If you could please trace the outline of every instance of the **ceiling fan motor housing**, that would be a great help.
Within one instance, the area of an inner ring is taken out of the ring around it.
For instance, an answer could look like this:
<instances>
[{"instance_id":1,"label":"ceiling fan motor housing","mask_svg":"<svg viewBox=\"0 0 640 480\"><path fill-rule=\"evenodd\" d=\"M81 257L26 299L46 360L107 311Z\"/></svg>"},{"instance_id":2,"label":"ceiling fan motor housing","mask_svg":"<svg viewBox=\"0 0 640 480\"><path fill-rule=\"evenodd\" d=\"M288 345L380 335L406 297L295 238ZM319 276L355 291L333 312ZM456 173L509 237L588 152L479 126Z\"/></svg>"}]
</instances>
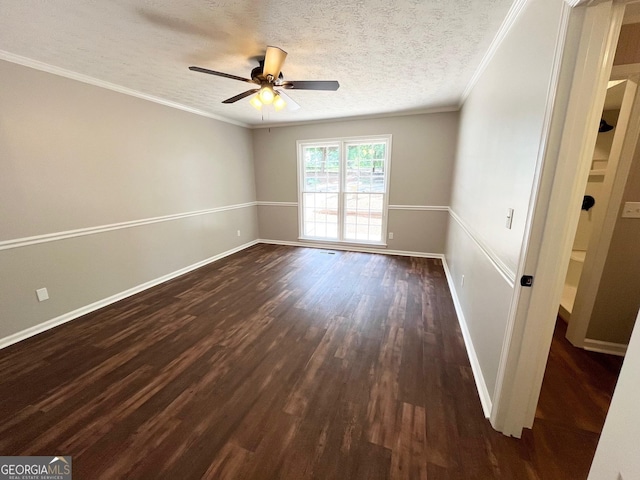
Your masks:
<instances>
[{"instance_id":1,"label":"ceiling fan motor housing","mask_svg":"<svg viewBox=\"0 0 640 480\"><path fill-rule=\"evenodd\" d=\"M267 82L267 78L263 75L264 61L265 60L261 60L259 66L252 69L251 74L251 79L259 83ZM277 79L281 80L284 78L282 73L281 71Z\"/></svg>"}]
</instances>

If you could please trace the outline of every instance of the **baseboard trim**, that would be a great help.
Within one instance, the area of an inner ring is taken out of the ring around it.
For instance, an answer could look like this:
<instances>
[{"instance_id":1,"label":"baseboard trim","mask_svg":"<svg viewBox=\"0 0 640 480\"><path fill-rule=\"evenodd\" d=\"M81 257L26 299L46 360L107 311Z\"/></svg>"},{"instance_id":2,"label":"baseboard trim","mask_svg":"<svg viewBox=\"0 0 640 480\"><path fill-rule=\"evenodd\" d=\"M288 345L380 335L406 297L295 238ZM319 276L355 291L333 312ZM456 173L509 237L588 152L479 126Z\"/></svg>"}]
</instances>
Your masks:
<instances>
[{"instance_id":1,"label":"baseboard trim","mask_svg":"<svg viewBox=\"0 0 640 480\"><path fill-rule=\"evenodd\" d=\"M331 243L313 242L308 243L291 241L264 239L258 239L259 243L278 245L300 247L357 252L364 253L375 253L389 255L408 256L426 258L444 259L444 255L437 253L417 252L397 250L388 249L383 247L364 247L353 245L335 244Z\"/></svg>"},{"instance_id":2,"label":"baseboard trim","mask_svg":"<svg viewBox=\"0 0 640 480\"><path fill-rule=\"evenodd\" d=\"M583 349L594 352L609 354L619 356L625 356L627 349L628 345L610 342L601 341L592 339L584 338Z\"/></svg>"},{"instance_id":3,"label":"baseboard trim","mask_svg":"<svg viewBox=\"0 0 640 480\"><path fill-rule=\"evenodd\" d=\"M254 240L201 261L144 283L106 298L64 314L42 323L16 333L4 338L0 339L0 349L2 349L43 332L109 305L180 276L250 247L258 243L258 240Z\"/></svg>"},{"instance_id":4,"label":"baseboard trim","mask_svg":"<svg viewBox=\"0 0 640 480\"><path fill-rule=\"evenodd\" d=\"M492 407L492 402L481 370L480 365L467 325L461 304L457 295L453 278L447 264L446 259L443 259L443 265L447 281L452 297L458 320L471 366L474 378L485 418L490 418Z\"/></svg>"}]
</instances>

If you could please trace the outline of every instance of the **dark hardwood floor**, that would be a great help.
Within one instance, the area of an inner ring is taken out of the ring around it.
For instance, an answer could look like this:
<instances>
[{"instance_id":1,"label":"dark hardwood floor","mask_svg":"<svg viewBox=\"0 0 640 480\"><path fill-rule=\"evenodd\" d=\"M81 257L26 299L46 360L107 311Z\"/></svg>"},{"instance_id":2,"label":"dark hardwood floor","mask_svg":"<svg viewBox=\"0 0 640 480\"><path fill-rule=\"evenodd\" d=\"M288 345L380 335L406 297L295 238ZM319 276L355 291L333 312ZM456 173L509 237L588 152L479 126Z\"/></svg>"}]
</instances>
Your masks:
<instances>
[{"instance_id":1,"label":"dark hardwood floor","mask_svg":"<svg viewBox=\"0 0 640 480\"><path fill-rule=\"evenodd\" d=\"M533 429L524 431L522 440L527 443L542 478L567 478L586 479L592 461L623 361L622 357L586 351L572 346L565 337L567 326L563 319L558 318L555 329Z\"/></svg>"},{"instance_id":2,"label":"dark hardwood floor","mask_svg":"<svg viewBox=\"0 0 640 480\"><path fill-rule=\"evenodd\" d=\"M387 479L585 479L615 380L617 365L595 360L575 360L556 338L536 424L520 441L497 433L484 418L441 264L438 260L260 245L249 249L0 351L0 455L73 455L74 479ZM590 380L575 370L596 371L599 381L584 387ZM566 392L566 376L580 381Z\"/></svg>"}]
</instances>

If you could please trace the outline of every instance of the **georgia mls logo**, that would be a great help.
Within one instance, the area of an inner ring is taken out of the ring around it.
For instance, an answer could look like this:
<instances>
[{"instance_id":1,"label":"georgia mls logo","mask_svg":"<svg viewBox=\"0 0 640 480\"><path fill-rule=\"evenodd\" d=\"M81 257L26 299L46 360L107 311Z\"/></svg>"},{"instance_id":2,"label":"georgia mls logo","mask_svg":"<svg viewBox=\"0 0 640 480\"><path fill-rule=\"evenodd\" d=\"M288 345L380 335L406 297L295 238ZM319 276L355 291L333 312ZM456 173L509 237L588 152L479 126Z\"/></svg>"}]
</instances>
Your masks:
<instances>
[{"instance_id":1,"label":"georgia mls logo","mask_svg":"<svg viewBox=\"0 0 640 480\"><path fill-rule=\"evenodd\" d=\"M71 456L56 456L52 457L38 456L16 456L14 457L0 457L0 480L70 480L72 477Z\"/></svg>"},{"instance_id":2,"label":"georgia mls logo","mask_svg":"<svg viewBox=\"0 0 640 480\"><path fill-rule=\"evenodd\" d=\"M69 471L65 473L70 473L70 466L68 461L63 457L59 457L55 456L49 463L49 465L56 464L54 463L59 462L63 465L56 465L55 467L56 471L60 466L64 467L62 468Z\"/></svg>"}]
</instances>

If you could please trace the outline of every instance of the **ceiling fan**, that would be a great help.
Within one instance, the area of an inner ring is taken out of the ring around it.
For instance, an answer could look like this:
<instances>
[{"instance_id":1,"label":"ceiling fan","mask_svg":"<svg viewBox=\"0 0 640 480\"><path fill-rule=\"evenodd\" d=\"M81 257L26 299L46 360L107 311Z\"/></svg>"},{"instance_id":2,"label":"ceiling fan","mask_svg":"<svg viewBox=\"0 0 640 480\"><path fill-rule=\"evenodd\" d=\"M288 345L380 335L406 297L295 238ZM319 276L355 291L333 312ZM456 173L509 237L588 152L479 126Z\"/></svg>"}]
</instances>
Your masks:
<instances>
[{"instance_id":1,"label":"ceiling fan","mask_svg":"<svg viewBox=\"0 0 640 480\"><path fill-rule=\"evenodd\" d=\"M339 88L339 83L335 81L298 81L284 80L281 70L287 55L285 51L277 47L267 46L265 57L258 67L254 68L251 72L251 79L190 65L190 70L246 82L258 86L223 101L222 103L230 104L249 96L254 95L250 102L258 111L264 105L273 105L276 110L280 110L286 106L291 110L296 110L301 107L283 91L292 89L303 90L323 90L334 91Z\"/></svg>"}]
</instances>

